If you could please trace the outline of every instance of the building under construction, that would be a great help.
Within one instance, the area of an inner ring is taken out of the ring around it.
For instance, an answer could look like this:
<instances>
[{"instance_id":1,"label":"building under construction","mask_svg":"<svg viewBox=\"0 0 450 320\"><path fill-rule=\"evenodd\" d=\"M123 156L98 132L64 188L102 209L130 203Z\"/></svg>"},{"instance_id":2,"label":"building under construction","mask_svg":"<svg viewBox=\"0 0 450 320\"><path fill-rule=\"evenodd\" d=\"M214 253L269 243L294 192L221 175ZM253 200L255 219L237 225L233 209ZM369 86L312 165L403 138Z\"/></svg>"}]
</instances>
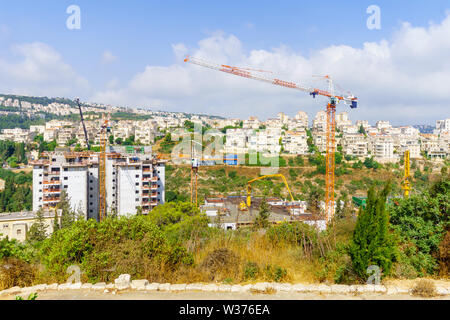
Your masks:
<instances>
[{"instance_id":1,"label":"building under construction","mask_svg":"<svg viewBox=\"0 0 450 320\"><path fill-rule=\"evenodd\" d=\"M201 207L201 211L209 217L210 221L210 226L215 226L227 229L237 229L243 227L251 226L259 212L259 207L263 198L258 197L254 197L251 206L245 210L240 209L242 201L246 200L246 196L228 196L230 197L209 198L205 198L205 204ZM267 198L266 200L270 208L269 223L274 224L299 221L315 226L320 230L326 230L326 220L324 216L319 214L314 214L307 211L306 201L287 201L277 198Z\"/></svg>"},{"instance_id":2,"label":"building under construction","mask_svg":"<svg viewBox=\"0 0 450 320\"><path fill-rule=\"evenodd\" d=\"M31 161L33 168L33 211L40 209L54 209L61 200L61 194L64 189L69 197L70 206L76 213L84 215L87 219L91 218L99 220L99 163L100 153L87 151L83 152L58 151L42 153L39 159ZM144 215L158 205L164 203L165 195L165 161L158 159L151 154L151 147L141 147L128 146L117 148L109 147L105 154L105 180L106 214L122 216L136 214L140 209Z\"/></svg>"}]
</instances>

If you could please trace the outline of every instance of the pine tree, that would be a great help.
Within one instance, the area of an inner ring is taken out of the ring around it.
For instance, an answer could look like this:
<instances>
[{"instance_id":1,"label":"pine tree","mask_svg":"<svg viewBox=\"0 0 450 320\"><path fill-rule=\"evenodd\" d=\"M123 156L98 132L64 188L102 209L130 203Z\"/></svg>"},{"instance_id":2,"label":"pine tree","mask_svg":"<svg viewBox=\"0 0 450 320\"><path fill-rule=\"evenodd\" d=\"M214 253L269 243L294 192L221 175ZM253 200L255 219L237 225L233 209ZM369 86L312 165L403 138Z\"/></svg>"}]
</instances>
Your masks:
<instances>
[{"instance_id":1,"label":"pine tree","mask_svg":"<svg viewBox=\"0 0 450 320\"><path fill-rule=\"evenodd\" d=\"M53 224L53 232L55 232L55 231L60 229L59 219L58 218L58 214L57 210L55 210Z\"/></svg>"},{"instance_id":2,"label":"pine tree","mask_svg":"<svg viewBox=\"0 0 450 320\"><path fill-rule=\"evenodd\" d=\"M56 207L57 209L61 209L62 210L61 217L61 229L63 228L70 227L73 223L75 219L75 215L70 206L70 201L66 191L64 189L61 193L61 197L60 201Z\"/></svg>"},{"instance_id":3,"label":"pine tree","mask_svg":"<svg viewBox=\"0 0 450 320\"><path fill-rule=\"evenodd\" d=\"M30 228L30 229L27 234L27 240L31 242L33 242L42 241L46 239L47 235L46 230L47 230L47 226L45 225L44 218L44 213L42 208L36 212L36 217L35 221Z\"/></svg>"},{"instance_id":4,"label":"pine tree","mask_svg":"<svg viewBox=\"0 0 450 320\"><path fill-rule=\"evenodd\" d=\"M266 198L263 198L261 203L259 209L258 215L256 217L254 222L254 226L256 229L260 228L264 228L268 227L269 224L270 208L266 200Z\"/></svg>"},{"instance_id":5,"label":"pine tree","mask_svg":"<svg viewBox=\"0 0 450 320\"><path fill-rule=\"evenodd\" d=\"M386 199L390 189L390 183L388 183L380 193L376 194L372 186L368 192L367 204L365 209L360 208L352 240L349 247L349 254L351 258L354 270L361 280L365 280L371 275L367 273L367 268L371 265L377 265L382 271L383 275L389 275L392 265L396 258L396 248L393 237L389 232L389 216L386 207Z\"/></svg>"}]
</instances>

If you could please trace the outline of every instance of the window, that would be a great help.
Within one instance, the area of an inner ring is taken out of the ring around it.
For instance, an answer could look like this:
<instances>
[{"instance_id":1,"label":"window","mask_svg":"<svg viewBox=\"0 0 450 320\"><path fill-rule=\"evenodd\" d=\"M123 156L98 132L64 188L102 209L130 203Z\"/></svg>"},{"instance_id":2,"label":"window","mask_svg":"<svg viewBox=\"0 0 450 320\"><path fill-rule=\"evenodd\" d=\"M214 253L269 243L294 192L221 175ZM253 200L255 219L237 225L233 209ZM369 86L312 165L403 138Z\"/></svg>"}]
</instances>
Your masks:
<instances>
[{"instance_id":1,"label":"window","mask_svg":"<svg viewBox=\"0 0 450 320\"><path fill-rule=\"evenodd\" d=\"M115 194L112 194L113 197L115 197ZM113 202L114 202L114 201L113 200Z\"/></svg>"},{"instance_id":2,"label":"window","mask_svg":"<svg viewBox=\"0 0 450 320\"><path fill-rule=\"evenodd\" d=\"M64 168L64 171L68 171L68 168Z\"/></svg>"},{"instance_id":3,"label":"window","mask_svg":"<svg viewBox=\"0 0 450 320\"><path fill-rule=\"evenodd\" d=\"M112 179L112 182L115 182L115 179Z\"/></svg>"},{"instance_id":4,"label":"window","mask_svg":"<svg viewBox=\"0 0 450 320\"><path fill-rule=\"evenodd\" d=\"M91 201L90 203L91 207L93 204Z\"/></svg>"},{"instance_id":5,"label":"window","mask_svg":"<svg viewBox=\"0 0 450 320\"><path fill-rule=\"evenodd\" d=\"M139 178L139 175L134 176L137 178Z\"/></svg>"},{"instance_id":6,"label":"window","mask_svg":"<svg viewBox=\"0 0 450 320\"><path fill-rule=\"evenodd\" d=\"M42 174L39 174L39 177L42 177Z\"/></svg>"},{"instance_id":7,"label":"window","mask_svg":"<svg viewBox=\"0 0 450 320\"><path fill-rule=\"evenodd\" d=\"M139 200L139 198L136 198L135 201L138 202Z\"/></svg>"},{"instance_id":8,"label":"window","mask_svg":"<svg viewBox=\"0 0 450 320\"><path fill-rule=\"evenodd\" d=\"M93 183L93 180L90 180L90 183Z\"/></svg>"},{"instance_id":9,"label":"window","mask_svg":"<svg viewBox=\"0 0 450 320\"><path fill-rule=\"evenodd\" d=\"M64 180L68 180L68 177L64 177Z\"/></svg>"},{"instance_id":10,"label":"window","mask_svg":"<svg viewBox=\"0 0 450 320\"><path fill-rule=\"evenodd\" d=\"M41 185L42 183L40 180L39 184Z\"/></svg>"},{"instance_id":11,"label":"window","mask_svg":"<svg viewBox=\"0 0 450 320\"><path fill-rule=\"evenodd\" d=\"M20 235L22 230L20 229L17 230L17 235Z\"/></svg>"},{"instance_id":12,"label":"window","mask_svg":"<svg viewBox=\"0 0 450 320\"><path fill-rule=\"evenodd\" d=\"M135 185L138 186L139 186L139 182L136 182Z\"/></svg>"},{"instance_id":13,"label":"window","mask_svg":"<svg viewBox=\"0 0 450 320\"><path fill-rule=\"evenodd\" d=\"M90 213L94 212L92 211L94 210L90 209Z\"/></svg>"},{"instance_id":14,"label":"window","mask_svg":"<svg viewBox=\"0 0 450 320\"><path fill-rule=\"evenodd\" d=\"M112 189L114 190L115 188L113 185Z\"/></svg>"},{"instance_id":15,"label":"window","mask_svg":"<svg viewBox=\"0 0 450 320\"><path fill-rule=\"evenodd\" d=\"M139 191L137 190L134 192L137 194L139 194Z\"/></svg>"},{"instance_id":16,"label":"window","mask_svg":"<svg viewBox=\"0 0 450 320\"><path fill-rule=\"evenodd\" d=\"M94 196L91 194L90 197L91 198Z\"/></svg>"},{"instance_id":17,"label":"window","mask_svg":"<svg viewBox=\"0 0 450 320\"><path fill-rule=\"evenodd\" d=\"M9 225L8 224L4 224L3 227L4 229L9 227Z\"/></svg>"},{"instance_id":18,"label":"window","mask_svg":"<svg viewBox=\"0 0 450 320\"><path fill-rule=\"evenodd\" d=\"M42 189L39 189L39 192L42 192Z\"/></svg>"},{"instance_id":19,"label":"window","mask_svg":"<svg viewBox=\"0 0 450 320\"><path fill-rule=\"evenodd\" d=\"M91 177L93 174L91 171L90 173Z\"/></svg>"},{"instance_id":20,"label":"window","mask_svg":"<svg viewBox=\"0 0 450 320\"><path fill-rule=\"evenodd\" d=\"M93 189L91 186L90 188L91 192Z\"/></svg>"},{"instance_id":21,"label":"window","mask_svg":"<svg viewBox=\"0 0 450 320\"><path fill-rule=\"evenodd\" d=\"M64 188L67 189L68 187L68 185L64 185Z\"/></svg>"},{"instance_id":22,"label":"window","mask_svg":"<svg viewBox=\"0 0 450 320\"><path fill-rule=\"evenodd\" d=\"M115 171L113 171L112 174L115 175Z\"/></svg>"}]
</instances>

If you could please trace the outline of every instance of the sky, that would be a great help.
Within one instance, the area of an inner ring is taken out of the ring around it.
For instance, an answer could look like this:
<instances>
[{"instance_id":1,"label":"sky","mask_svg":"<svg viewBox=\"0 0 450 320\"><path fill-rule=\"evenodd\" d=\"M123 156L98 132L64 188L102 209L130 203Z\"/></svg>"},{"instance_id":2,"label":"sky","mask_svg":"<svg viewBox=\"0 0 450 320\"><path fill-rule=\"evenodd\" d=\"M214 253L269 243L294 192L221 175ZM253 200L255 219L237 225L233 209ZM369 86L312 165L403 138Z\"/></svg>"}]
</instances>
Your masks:
<instances>
[{"instance_id":1,"label":"sky","mask_svg":"<svg viewBox=\"0 0 450 320\"><path fill-rule=\"evenodd\" d=\"M79 97L85 101L158 110L179 111L245 118L256 114L262 121L282 111L293 117L299 110L306 111L311 119L319 111L324 109L327 101L323 98L313 99L306 93L238 77L182 62L186 54L222 64L270 70L280 79L325 88L327 83L312 75L331 75L336 83L359 98L358 109L352 109L340 103L337 112L348 111L351 120L389 120L393 125L412 124L434 124L436 120L450 117L450 2L438 0L428 2L416 0L378 1L298 1L249 0L245 1L137 1L16 0L0 2L0 93L74 98ZM71 4L80 7L79 28L69 29L66 21L73 22L73 11L66 12ZM367 28L374 12L367 10L372 4L380 9L380 28Z\"/></svg>"}]
</instances>

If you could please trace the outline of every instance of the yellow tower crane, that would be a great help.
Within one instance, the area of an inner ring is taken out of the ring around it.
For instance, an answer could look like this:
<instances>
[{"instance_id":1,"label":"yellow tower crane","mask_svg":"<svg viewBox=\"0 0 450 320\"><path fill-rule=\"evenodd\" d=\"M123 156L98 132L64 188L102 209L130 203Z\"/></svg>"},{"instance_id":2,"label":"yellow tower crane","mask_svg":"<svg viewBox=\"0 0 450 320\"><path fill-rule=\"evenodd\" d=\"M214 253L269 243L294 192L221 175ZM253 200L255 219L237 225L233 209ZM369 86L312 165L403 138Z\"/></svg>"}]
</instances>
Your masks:
<instances>
[{"instance_id":1,"label":"yellow tower crane","mask_svg":"<svg viewBox=\"0 0 450 320\"><path fill-rule=\"evenodd\" d=\"M404 196L406 199L409 195L411 189L410 176L410 151L408 150L406 150L404 154L404 175L402 188L404 191Z\"/></svg>"}]
</instances>

